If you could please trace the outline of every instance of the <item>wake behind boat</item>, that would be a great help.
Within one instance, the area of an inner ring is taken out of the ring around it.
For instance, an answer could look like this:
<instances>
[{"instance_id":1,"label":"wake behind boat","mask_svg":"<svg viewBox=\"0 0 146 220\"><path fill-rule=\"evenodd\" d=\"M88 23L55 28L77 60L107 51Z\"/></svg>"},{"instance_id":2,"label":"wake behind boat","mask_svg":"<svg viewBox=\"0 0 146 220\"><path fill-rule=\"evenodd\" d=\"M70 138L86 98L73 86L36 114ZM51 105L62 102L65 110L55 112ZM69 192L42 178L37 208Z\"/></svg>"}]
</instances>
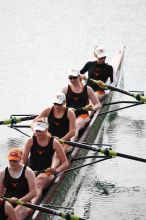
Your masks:
<instances>
[{"instance_id":1,"label":"wake behind boat","mask_svg":"<svg viewBox=\"0 0 146 220\"><path fill-rule=\"evenodd\" d=\"M51 184L49 188L44 192L44 195L40 203L41 204L46 204L50 203L52 204L56 202L60 204L60 205L63 203L66 193L69 189L77 174L77 172L73 172L67 173L65 172L58 175ZM106 94L104 98L101 103L102 105L102 109L94 114L90 122L82 134L79 140L77 141L80 143L87 142L88 144L88 140L93 141L94 141L100 129L101 125L105 117L105 114L101 115L101 113L108 110L109 106L104 106L104 103L108 103L112 100L113 92L109 90L106 90ZM116 55L112 60L110 63L113 67L117 79L115 85L116 87L120 81L121 71L121 66L123 59L124 52L125 48L122 48ZM76 163L72 161L78 156L76 155L84 155L88 152L84 150L80 150L79 148L73 148L72 152L68 155L68 159L70 162L70 168L76 164ZM31 217L27 218L27 220L32 220L30 219L36 220L45 219L43 212L37 211L35 211ZM84 162L83 161L81 162L80 160L80 164Z\"/></svg>"}]
</instances>

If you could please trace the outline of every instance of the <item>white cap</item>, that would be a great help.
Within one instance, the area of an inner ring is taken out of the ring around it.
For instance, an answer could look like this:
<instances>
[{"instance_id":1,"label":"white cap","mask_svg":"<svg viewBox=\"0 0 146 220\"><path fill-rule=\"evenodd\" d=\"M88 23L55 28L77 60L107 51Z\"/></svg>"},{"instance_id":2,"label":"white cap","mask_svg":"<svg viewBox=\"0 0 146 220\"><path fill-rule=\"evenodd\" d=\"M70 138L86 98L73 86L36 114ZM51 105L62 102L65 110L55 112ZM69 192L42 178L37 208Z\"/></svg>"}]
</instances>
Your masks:
<instances>
[{"instance_id":1,"label":"white cap","mask_svg":"<svg viewBox=\"0 0 146 220\"><path fill-rule=\"evenodd\" d=\"M71 69L68 74L68 76L71 76L78 77L80 73L80 71L75 69Z\"/></svg>"},{"instance_id":2,"label":"white cap","mask_svg":"<svg viewBox=\"0 0 146 220\"><path fill-rule=\"evenodd\" d=\"M97 46L94 51L95 56L98 58L106 57L107 56L106 53L105 48L102 46Z\"/></svg>"},{"instance_id":3,"label":"white cap","mask_svg":"<svg viewBox=\"0 0 146 220\"><path fill-rule=\"evenodd\" d=\"M48 124L43 122L36 122L34 126L34 131L44 131L48 128Z\"/></svg>"},{"instance_id":4,"label":"white cap","mask_svg":"<svg viewBox=\"0 0 146 220\"><path fill-rule=\"evenodd\" d=\"M64 93L61 92L57 94L56 97L56 98L53 103L60 104L60 105L63 104L64 101L66 101L66 97Z\"/></svg>"}]
</instances>

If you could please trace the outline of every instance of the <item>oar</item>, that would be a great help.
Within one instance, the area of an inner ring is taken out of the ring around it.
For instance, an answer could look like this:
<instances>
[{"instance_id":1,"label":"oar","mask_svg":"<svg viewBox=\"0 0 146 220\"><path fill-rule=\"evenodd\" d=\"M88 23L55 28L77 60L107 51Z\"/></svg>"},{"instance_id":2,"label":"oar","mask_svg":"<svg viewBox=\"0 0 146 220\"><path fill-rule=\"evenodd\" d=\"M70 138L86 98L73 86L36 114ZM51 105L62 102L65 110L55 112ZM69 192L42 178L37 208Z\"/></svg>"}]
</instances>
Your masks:
<instances>
[{"instance_id":1,"label":"oar","mask_svg":"<svg viewBox=\"0 0 146 220\"><path fill-rule=\"evenodd\" d=\"M91 146L87 144L83 144L75 142L67 141L65 141L61 139L59 139L59 142L62 144L66 144L76 147L90 150L102 153L103 154L106 156L111 157L116 157L116 156L125 158L134 160L146 163L146 159L141 158L125 154L119 153L110 148L102 149L104 148L97 148L93 146Z\"/></svg>"},{"instance_id":2,"label":"oar","mask_svg":"<svg viewBox=\"0 0 146 220\"><path fill-rule=\"evenodd\" d=\"M73 110L76 112L83 110L88 111L93 111L92 106L93 105L86 105L86 106L79 108Z\"/></svg>"},{"instance_id":3,"label":"oar","mask_svg":"<svg viewBox=\"0 0 146 220\"><path fill-rule=\"evenodd\" d=\"M49 171L51 170L50 168L41 170L34 171L35 174L38 175L42 173L44 173L48 176L53 175L56 177L58 174L63 173L69 172L72 171L83 168L84 167L95 164L96 163L98 163L104 161L108 159L112 159L112 157L106 156L96 156L96 157L80 158L78 159L84 159L95 158L97 159L98 157L98 160L88 163L84 164L85 165L78 166L68 169L64 170L61 172L52 171L54 172Z\"/></svg>"},{"instance_id":4,"label":"oar","mask_svg":"<svg viewBox=\"0 0 146 220\"><path fill-rule=\"evenodd\" d=\"M146 104L146 103L138 102L138 103L127 106L115 109L103 112L99 113L98 116L101 115L102 115L114 112L125 109L133 107L144 104Z\"/></svg>"},{"instance_id":5,"label":"oar","mask_svg":"<svg viewBox=\"0 0 146 220\"><path fill-rule=\"evenodd\" d=\"M15 117L11 119L7 119L3 121L0 121L0 125L7 125L19 123L23 121L31 120L37 117L37 115L30 115L32 116L22 117L17 117L19 118Z\"/></svg>"},{"instance_id":6,"label":"oar","mask_svg":"<svg viewBox=\"0 0 146 220\"><path fill-rule=\"evenodd\" d=\"M28 202L23 202L20 200L16 200L15 202L11 202L11 199L10 198L0 197L3 199L13 204L24 206L35 210L39 210L39 211L51 214L62 217L63 219L78 220L86 220L82 218L81 218L78 216L71 213L62 212L60 211L49 208L44 207L39 205L32 204Z\"/></svg>"},{"instance_id":7,"label":"oar","mask_svg":"<svg viewBox=\"0 0 146 220\"><path fill-rule=\"evenodd\" d=\"M101 81L98 81L90 78L88 79L99 86L110 89L110 90L119 92L124 94L130 96L134 97L135 99L142 102L146 102L146 97L140 94L135 94L121 89L113 86L108 85L105 83Z\"/></svg>"},{"instance_id":8,"label":"oar","mask_svg":"<svg viewBox=\"0 0 146 220\"><path fill-rule=\"evenodd\" d=\"M121 104L143 104L145 103L141 103L138 101L115 101L117 102L105 103L104 102L104 106L112 105Z\"/></svg>"}]
</instances>

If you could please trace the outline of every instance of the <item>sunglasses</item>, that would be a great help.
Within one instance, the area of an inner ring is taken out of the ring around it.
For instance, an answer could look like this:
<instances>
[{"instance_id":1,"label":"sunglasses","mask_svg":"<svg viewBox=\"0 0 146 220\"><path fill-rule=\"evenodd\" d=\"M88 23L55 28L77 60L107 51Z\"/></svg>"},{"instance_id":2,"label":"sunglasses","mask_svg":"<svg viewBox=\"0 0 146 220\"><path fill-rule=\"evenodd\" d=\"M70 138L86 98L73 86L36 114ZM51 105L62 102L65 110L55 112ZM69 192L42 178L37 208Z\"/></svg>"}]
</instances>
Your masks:
<instances>
[{"instance_id":1,"label":"sunglasses","mask_svg":"<svg viewBox=\"0 0 146 220\"><path fill-rule=\"evenodd\" d=\"M77 77L73 76L69 76L68 78L71 80L77 79L79 77L75 76Z\"/></svg>"},{"instance_id":2,"label":"sunglasses","mask_svg":"<svg viewBox=\"0 0 146 220\"><path fill-rule=\"evenodd\" d=\"M41 133L45 131L44 129L44 131L38 130L34 131L37 132L41 132Z\"/></svg>"},{"instance_id":3,"label":"sunglasses","mask_svg":"<svg viewBox=\"0 0 146 220\"><path fill-rule=\"evenodd\" d=\"M105 57L98 58L99 60L104 59L106 59L106 55Z\"/></svg>"},{"instance_id":4,"label":"sunglasses","mask_svg":"<svg viewBox=\"0 0 146 220\"><path fill-rule=\"evenodd\" d=\"M63 103L61 104L55 103L53 104L59 106L63 105Z\"/></svg>"},{"instance_id":5,"label":"sunglasses","mask_svg":"<svg viewBox=\"0 0 146 220\"><path fill-rule=\"evenodd\" d=\"M19 161L15 160L10 160L10 162L18 163L17 162Z\"/></svg>"}]
</instances>

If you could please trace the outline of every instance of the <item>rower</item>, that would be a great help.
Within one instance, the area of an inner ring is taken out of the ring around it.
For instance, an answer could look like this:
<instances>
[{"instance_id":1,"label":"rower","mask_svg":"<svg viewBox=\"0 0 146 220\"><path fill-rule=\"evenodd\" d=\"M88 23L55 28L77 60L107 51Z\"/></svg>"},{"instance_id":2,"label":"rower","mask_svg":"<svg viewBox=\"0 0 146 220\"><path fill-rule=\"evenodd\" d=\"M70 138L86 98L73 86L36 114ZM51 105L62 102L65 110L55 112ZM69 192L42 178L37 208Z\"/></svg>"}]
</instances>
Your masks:
<instances>
[{"instance_id":1,"label":"rower","mask_svg":"<svg viewBox=\"0 0 146 220\"><path fill-rule=\"evenodd\" d=\"M76 125L76 117L74 111L70 108L66 107L66 98L64 94L65 93L59 92L61 93L57 93L55 98L53 102L53 106L46 108L35 118L33 122L32 127L33 129L34 122L38 120L39 118L46 117L49 125L48 127L48 131L50 132L52 136L55 136L61 139L68 141L70 141L73 136L75 135ZM70 151L70 147L67 145L62 146L64 147L65 152L69 152Z\"/></svg>"},{"instance_id":2,"label":"rower","mask_svg":"<svg viewBox=\"0 0 146 220\"><path fill-rule=\"evenodd\" d=\"M107 55L104 47L102 46L96 46L94 50L94 55L97 60L95 61L91 61L87 62L84 66L80 71L80 74L85 74L87 71L88 73L87 85L92 87L92 88L96 94L96 96L100 99L98 100L102 100L105 94L105 90L104 89L100 87L96 84L91 81L90 82L90 78L96 80L106 82L108 79L109 78L111 83L115 82L116 80L115 74L113 72L113 68L112 66L105 63L106 57Z\"/></svg>"},{"instance_id":3,"label":"rower","mask_svg":"<svg viewBox=\"0 0 146 220\"><path fill-rule=\"evenodd\" d=\"M9 166L0 172L0 196L4 196L11 199L12 203L14 200L14 202L19 199L24 202L29 202L35 197L37 192L36 189L36 178L33 171L28 167L23 165L21 162L22 152L18 147L14 147L9 151L8 158L9 162ZM22 220L26 218L28 214L29 209L25 207L19 205L15 207L15 210L18 220Z\"/></svg>"},{"instance_id":4,"label":"rower","mask_svg":"<svg viewBox=\"0 0 146 220\"><path fill-rule=\"evenodd\" d=\"M66 96L66 103L67 107L70 107L74 109L76 116L76 131L75 135L72 139L72 141L76 140L78 138L79 132L82 128L83 129L90 120L90 117L88 111L93 111L95 112L96 110L101 108L101 105L92 88L88 86L82 84L82 83L80 79L80 72L77 70L71 69L73 70L69 71L68 77L70 81L70 84L62 89L62 91ZM86 106L87 106L89 107L85 110L81 109ZM89 105L88 105L89 104L89 101L93 104Z\"/></svg>"},{"instance_id":5,"label":"rower","mask_svg":"<svg viewBox=\"0 0 146 220\"><path fill-rule=\"evenodd\" d=\"M27 141L24 148L23 157L23 163L25 164L29 163L28 164L34 171L47 170L48 170L48 172L40 173L37 177L37 195L32 201L32 203L36 203L42 196L42 194L43 190L47 188L54 177L53 173L57 172L61 172L68 167L68 161L65 153L62 147L59 142L56 138L51 136L51 135L48 131L48 123L47 123L45 118L40 118L35 122L34 127L34 135L30 138ZM54 158L53 156L55 152L60 162L60 165L56 167L56 163Z\"/></svg>"},{"instance_id":6,"label":"rower","mask_svg":"<svg viewBox=\"0 0 146 220\"><path fill-rule=\"evenodd\" d=\"M3 220L8 220L6 219L13 220L18 220L17 216L16 215L15 211L13 207L9 202L5 201L4 200L0 198L0 218Z\"/></svg>"}]
</instances>

